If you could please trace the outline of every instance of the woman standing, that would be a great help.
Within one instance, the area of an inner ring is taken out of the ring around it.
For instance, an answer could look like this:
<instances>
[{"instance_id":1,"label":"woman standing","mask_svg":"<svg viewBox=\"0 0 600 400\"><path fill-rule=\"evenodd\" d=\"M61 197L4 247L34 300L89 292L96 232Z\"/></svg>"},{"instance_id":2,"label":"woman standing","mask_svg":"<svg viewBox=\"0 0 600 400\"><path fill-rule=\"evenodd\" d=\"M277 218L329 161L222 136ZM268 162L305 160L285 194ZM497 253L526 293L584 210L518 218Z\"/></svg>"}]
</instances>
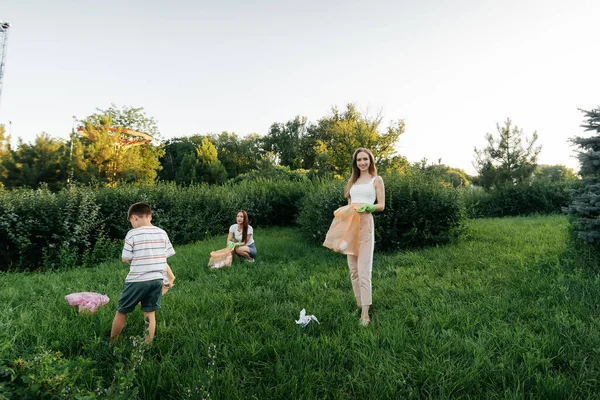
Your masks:
<instances>
[{"instance_id":1,"label":"woman standing","mask_svg":"<svg viewBox=\"0 0 600 400\"><path fill-rule=\"evenodd\" d=\"M257 252L254 242L253 235L253 228L249 224L247 211L239 210L236 216L236 224L230 225L227 241L228 245L232 242L239 243L235 248L235 253L248 262L254 262Z\"/></svg>"},{"instance_id":2,"label":"woman standing","mask_svg":"<svg viewBox=\"0 0 600 400\"><path fill-rule=\"evenodd\" d=\"M372 152L364 148L359 148L353 153L352 174L345 189L345 196L350 203L358 207L356 211L360 213L359 247L358 256L352 255L347 256L352 284L357 306L361 311L361 325L368 326L370 322L369 308L372 303L372 294L371 281L374 245L374 231L373 212L382 212L385 207L385 191L383 179L378 176Z\"/></svg>"}]
</instances>

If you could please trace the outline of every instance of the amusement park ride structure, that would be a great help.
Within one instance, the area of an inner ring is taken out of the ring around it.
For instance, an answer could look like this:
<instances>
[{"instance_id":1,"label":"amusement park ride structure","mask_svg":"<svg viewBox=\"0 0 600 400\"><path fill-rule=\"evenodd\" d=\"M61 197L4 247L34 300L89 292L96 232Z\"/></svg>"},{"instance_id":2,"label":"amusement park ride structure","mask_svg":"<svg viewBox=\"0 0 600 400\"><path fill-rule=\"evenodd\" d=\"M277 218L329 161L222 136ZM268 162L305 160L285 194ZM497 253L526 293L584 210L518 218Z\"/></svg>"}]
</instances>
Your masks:
<instances>
[{"instance_id":1,"label":"amusement park ride structure","mask_svg":"<svg viewBox=\"0 0 600 400\"><path fill-rule=\"evenodd\" d=\"M111 133L110 135L114 149L114 154L115 156L109 164L107 171L108 173L107 180L112 186L116 186L118 179L118 167L121 162L118 156L123 154L129 149L133 147L151 143L154 138L149 134L129 129L117 127L108 127L107 130ZM94 134L82 127L77 128L77 134L87 139L94 140ZM71 158L73 154L73 140L71 140Z\"/></svg>"},{"instance_id":2,"label":"amusement park ride structure","mask_svg":"<svg viewBox=\"0 0 600 400\"><path fill-rule=\"evenodd\" d=\"M4 21L0 21L0 99L1 101L2 88L5 66L5 62L6 58L8 37L9 28L12 27L10 23Z\"/></svg>"},{"instance_id":3,"label":"amusement park ride structure","mask_svg":"<svg viewBox=\"0 0 600 400\"><path fill-rule=\"evenodd\" d=\"M115 149L115 151L120 152L132 147L151 143L153 139L151 135L133 130L129 129L111 127L107 130L112 133L112 138ZM3 80L4 76L7 50L9 29L11 28L11 24L5 21L0 21L0 100L1 100ZM77 134L83 137L89 137L89 133L82 127L77 128ZM73 141L71 141L71 157L73 150ZM114 168L116 169L116 160Z\"/></svg>"},{"instance_id":4,"label":"amusement park ride structure","mask_svg":"<svg viewBox=\"0 0 600 400\"><path fill-rule=\"evenodd\" d=\"M135 146L152 143L153 137L145 133L123 128L117 128L111 127L107 129L114 133L119 133L116 135L114 135L114 144L122 149L126 149ZM78 134L83 137L88 137L88 132L81 127L79 127L77 131Z\"/></svg>"},{"instance_id":5,"label":"amusement park ride structure","mask_svg":"<svg viewBox=\"0 0 600 400\"><path fill-rule=\"evenodd\" d=\"M135 146L152 143L153 137L145 133L123 128L116 128L112 127L107 129L114 134L113 137L115 147L126 149ZM3 79L4 77L9 29L11 28L11 24L5 21L0 21L0 99L1 101ZM84 137L88 137L88 132L81 127L77 131L78 134Z\"/></svg>"}]
</instances>

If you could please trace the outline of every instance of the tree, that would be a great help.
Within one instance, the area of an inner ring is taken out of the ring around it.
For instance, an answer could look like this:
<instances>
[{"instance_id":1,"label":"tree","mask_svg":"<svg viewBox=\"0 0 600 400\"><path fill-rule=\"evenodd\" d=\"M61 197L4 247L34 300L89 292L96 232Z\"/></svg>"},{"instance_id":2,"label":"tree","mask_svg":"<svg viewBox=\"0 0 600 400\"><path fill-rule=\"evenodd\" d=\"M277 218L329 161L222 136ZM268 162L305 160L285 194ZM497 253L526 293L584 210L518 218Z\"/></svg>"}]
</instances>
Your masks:
<instances>
[{"instance_id":1,"label":"tree","mask_svg":"<svg viewBox=\"0 0 600 400\"><path fill-rule=\"evenodd\" d=\"M173 181L186 185L193 183L224 183L227 179L227 171L219 159L218 149L215 146L215 140L213 137L204 135L195 135L188 137L175 138L166 142L165 147L165 153L161 161L164 169L160 174L160 178L164 180Z\"/></svg>"},{"instance_id":2,"label":"tree","mask_svg":"<svg viewBox=\"0 0 600 400\"><path fill-rule=\"evenodd\" d=\"M215 147L217 148L218 158L221 163L225 168L230 179L257 169L262 158L263 150L261 145L263 138L256 134L252 134L240 139L235 133L229 133L225 131L218 135L213 136Z\"/></svg>"},{"instance_id":3,"label":"tree","mask_svg":"<svg viewBox=\"0 0 600 400\"><path fill-rule=\"evenodd\" d=\"M198 167L198 161L197 156L193 153L188 153L183 156L179 165L175 173L175 178L174 180L178 183L189 185L190 184L198 181L196 174L196 171Z\"/></svg>"},{"instance_id":4,"label":"tree","mask_svg":"<svg viewBox=\"0 0 600 400\"><path fill-rule=\"evenodd\" d=\"M396 173L400 175L404 175L409 173L411 166L409 161L404 156L397 155L380 160L377 165L378 172L379 174L388 173Z\"/></svg>"},{"instance_id":5,"label":"tree","mask_svg":"<svg viewBox=\"0 0 600 400\"><path fill-rule=\"evenodd\" d=\"M534 132L531 139L526 138L525 147L522 142L523 132L516 126L512 127L512 121L508 118L502 127L497 123L498 138L494 138L491 134L486 133L487 146L482 150L478 150L475 146L475 160L473 165L479 174L479 182L483 187L488 188L505 184L518 184L530 179L537 166L537 158L542 146L534 146L538 138L537 132Z\"/></svg>"},{"instance_id":6,"label":"tree","mask_svg":"<svg viewBox=\"0 0 600 400\"><path fill-rule=\"evenodd\" d=\"M579 173L583 179L583 185L579 188L574 190L571 203L568 208L569 214L573 217L572 222L576 235L584 240L597 246L600 245L600 107L591 111L581 110L584 113L586 120L582 126L585 131L591 131L596 133L589 137L575 137L570 141L579 147L578 157L581 167Z\"/></svg>"},{"instance_id":7,"label":"tree","mask_svg":"<svg viewBox=\"0 0 600 400\"><path fill-rule=\"evenodd\" d=\"M572 181L577 180L577 175L574 170L563 165L557 164L559 165L541 165L535 170L534 174L535 180L542 180L554 182L568 181Z\"/></svg>"},{"instance_id":8,"label":"tree","mask_svg":"<svg viewBox=\"0 0 600 400\"><path fill-rule=\"evenodd\" d=\"M307 130L307 117L296 116L294 119L284 123L276 123L272 124L267 135L264 139L264 150L275 154L277 158L277 165L286 166L292 170L302 168L304 164L303 142L305 141Z\"/></svg>"},{"instance_id":9,"label":"tree","mask_svg":"<svg viewBox=\"0 0 600 400\"><path fill-rule=\"evenodd\" d=\"M202 138L198 135L196 135L189 138L174 138L167 141L164 146L165 153L160 160L162 168L159 172L159 177L161 180L172 181L179 181L183 180L189 182L186 177L185 173L180 171L184 162L184 158L188 157L185 163L188 170L191 160L195 160L196 145L200 143Z\"/></svg>"},{"instance_id":10,"label":"tree","mask_svg":"<svg viewBox=\"0 0 600 400\"><path fill-rule=\"evenodd\" d=\"M69 158L72 171L75 179L82 182L97 180L114 186L120 181L140 183L153 183L161 166L159 160L164 153L162 146L156 146L134 138L123 132L122 128L134 130L135 125L125 126L115 126L110 114L102 115L94 114L86 119L85 124L72 139L72 151Z\"/></svg>"},{"instance_id":11,"label":"tree","mask_svg":"<svg viewBox=\"0 0 600 400\"><path fill-rule=\"evenodd\" d=\"M218 153L216 148L212 142L211 138L205 137L196 149L198 161L196 171L199 181L211 184L216 183L222 183L226 181L227 177L227 172L221 163L218 159Z\"/></svg>"},{"instance_id":12,"label":"tree","mask_svg":"<svg viewBox=\"0 0 600 400\"><path fill-rule=\"evenodd\" d=\"M11 170L15 169L15 167L12 155L10 143L10 136L6 135L5 126L2 124L0 124L0 181L2 185L6 185L9 178L10 172Z\"/></svg>"},{"instance_id":13,"label":"tree","mask_svg":"<svg viewBox=\"0 0 600 400\"><path fill-rule=\"evenodd\" d=\"M439 159L437 164L433 163L427 166L427 159L424 159L417 163L412 167L420 170L424 175L438 182L441 182L456 188L467 186L471 184L470 176L463 170L458 168L454 168L441 163L441 159Z\"/></svg>"},{"instance_id":14,"label":"tree","mask_svg":"<svg viewBox=\"0 0 600 400\"><path fill-rule=\"evenodd\" d=\"M316 155L315 160L322 165L325 161L333 173L340 175L347 175L350 170L352 161L351 156L356 148L363 147L370 149L375 156L377 163L393 158L396 152L395 146L400 136L405 131L405 123L401 120L391 123L386 129L381 129L382 119L381 114L372 118L359 112L354 104L348 104L343 113L334 107L331 115L322 118L314 125L309 128L308 136L315 144Z\"/></svg>"},{"instance_id":15,"label":"tree","mask_svg":"<svg viewBox=\"0 0 600 400\"><path fill-rule=\"evenodd\" d=\"M261 146L262 138L256 134L249 135L241 139L234 133L230 133L225 131L218 135L193 135L189 137L181 137L168 140L165 144L165 153L161 161L163 169L159 174L160 179L187 184L192 182L222 183L224 180L234 178L240 174L244 174L259 168L264 153ZM195 175L193 180L189 172L193 165ZM227 174L223 180L223 169ZM204 169L203 173L200 169Z\"/></svg>"},{"instance_id":16,"label":"tree","mask_svg":"<svg viewBox=\"0 0 600 400\"><path fill-rule=\"evenodd\" d=\"M227 171L218 158L218 152L215 146L215 140L212 136L196 135L189 137L175 138L166 142L164 156L161 160L164 169L161 173L160 178L164 180L168 180L183 184L200 183L222 183L227 180Z\"/></svg>"},{"instance_id":17,"label":"tree","mask_svg":"<svg viewBox=\"0 0 600 400\"><path fill-rule=\"evenodd\" d=\"M50 189L55 191L63 187L67 177L67 153L65 143L63 140L53 138L43 131L40 135L36 136L35 140L33 144L27 144L20 141L16 151L14 152L13 157L15 163L19 174L18 186L26 186L34 188L38 188L40 184L46 183Z\"/></svg>"},{"instance_id":18,"label":"tree","mask_svg":"<svg viewBox=\"0 0 600 400\"><path fill-rule=\"evenodd\" d=\"M97 119L108 116L111 120L111 126L117 128L117 127L129 129L136 131L145 133L151 136L157 142L160 138L160 133L155 119L146 115L143 107L124 106L119 109L115 104L111 104L107 109L96 108L98 112L87 117L93 119Z\"/></svg>"},{"instance_id":19,"label":"tree","mask_svg":"<svg viewBox=\"0 0 600 400\"><path fill-rule=\"evenodd\" d=\"M15 152L10 147L10 137L5 135L4 125L0 125L0 185L9 188L13 188L25 186L37 189L42 183L46 183L51 190L58 190L63 187L66 180L67 162L67 154L64 140L51 138L47 133L43 132L36 137L33 143L24 143L20 138Z\"/></svg>"}]
</instances>

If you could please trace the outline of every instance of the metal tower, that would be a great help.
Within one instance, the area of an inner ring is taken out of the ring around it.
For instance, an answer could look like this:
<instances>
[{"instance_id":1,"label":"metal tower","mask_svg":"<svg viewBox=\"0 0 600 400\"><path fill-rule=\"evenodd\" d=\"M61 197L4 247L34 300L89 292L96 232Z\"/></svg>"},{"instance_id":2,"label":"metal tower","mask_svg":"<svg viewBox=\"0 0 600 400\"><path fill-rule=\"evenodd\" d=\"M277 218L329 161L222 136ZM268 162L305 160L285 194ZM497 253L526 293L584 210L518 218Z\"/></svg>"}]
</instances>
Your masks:
<instances>
[{"instance_id":1,"label":"metal tower","mask_svg":"<svg viewBox=\"0 0 600 400\"><path fill-rule=\"evenodd\" d=\"M0 101L1 99L2 89L2 85L4 73L6 54L7 50L8 32L10 27L10 23L4 21L0 21Z\"/></svg>"}]
</instances>

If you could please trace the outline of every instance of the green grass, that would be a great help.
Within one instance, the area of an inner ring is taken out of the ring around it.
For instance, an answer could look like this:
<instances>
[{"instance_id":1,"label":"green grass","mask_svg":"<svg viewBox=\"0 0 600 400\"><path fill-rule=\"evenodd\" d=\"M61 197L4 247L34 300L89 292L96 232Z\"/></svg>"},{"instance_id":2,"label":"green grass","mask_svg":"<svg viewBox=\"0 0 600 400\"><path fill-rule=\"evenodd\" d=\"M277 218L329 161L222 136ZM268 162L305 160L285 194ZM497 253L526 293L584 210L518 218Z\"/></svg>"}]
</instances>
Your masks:
<instances>
[{"instance_id":1,"label":"green grass","mask_svg":"<svg viewBox=\"0 0 600 400\"><path fill-rule=\"evenodd\" d=\"M129 336L143 336L144 324L139 310L130 315L121 340L114 349L105 343L127 268L117 261L90 269L38 274L6 273L0 277L0 335L5 366L20 357L33 366L35 354L58 350L69 367L68 382L89 391L108 386L129 372L141 398L199 398L207 391L215 399L264 398L342 399L353 398L571 398L594 397L600 390L600 269L592 253L571 244L568 220L562 216L473 220L469 222L466 238L448 246L394 254L374 255L372 325L367 328L359 327L345 257L320 247L306 244L297 229L267 229L255 231L259 256L255 264L238 262L228 270L208 270L208 251L224 247L225 237L179 248L171 263L177 284L163 299L163 307L157 314L157 336L153 345L145 350L143 361L137 360ZM78 291L97 291L111 296L111 302L93 315L81 315L67 305L63 295ZM303 307L320 320L303 329L294 323ZM215 345L214 367L208 349Z\"/></svg>"}]
</instances>

